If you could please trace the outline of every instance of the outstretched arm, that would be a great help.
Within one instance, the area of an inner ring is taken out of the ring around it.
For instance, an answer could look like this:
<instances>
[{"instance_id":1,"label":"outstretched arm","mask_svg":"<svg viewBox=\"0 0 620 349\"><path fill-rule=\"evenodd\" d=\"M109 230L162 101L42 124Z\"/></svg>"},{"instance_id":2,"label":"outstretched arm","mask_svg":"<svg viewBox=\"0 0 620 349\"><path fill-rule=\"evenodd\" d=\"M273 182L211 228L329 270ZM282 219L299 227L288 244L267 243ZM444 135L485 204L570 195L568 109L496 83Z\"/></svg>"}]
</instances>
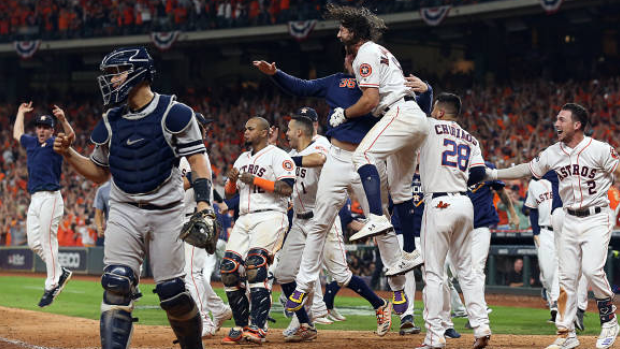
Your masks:
<instances>
[{"instance_id":1,"label":"outstretched arm","mask_svg":"<svg viewBox=\"0 0 620 349\"><path fill-rule=\"evenodd\" d=\"M246 172L243 172L239 178L242 182L250 185L254 185L259 187L267 191L276 193L282 196L290 196L292 193L294 180L289 178L284 179L275 181L271 181L267 179L262 178Z\"/></svg>"},{"instance_id":2,"label":"outstretched arm","mask_svg":"<svg viewBox=\"0 0 620 349\"><path fill-rule=\"evenodd\" d=\"M321 98L326 96L329 85L328 80L332 77L327 77L319 79L306 80L295 77L277 69L275 62L269 63L265 61L253 61L253 65L259 69L263 73L271 77L278 87L287 93L297 96L304 96Z\"/></svg>"},{"instance_id":3,"label":"outstretched arm","mask_svg":"<svg viewBox=\"0 0 620 349\"><path fill-rule=\"evenodd\" d=\"M68 121L63 110L59 107L56 105L54 105L53 113L54 115L62 126L65 134L70 138L74 139L75 136L74 131L72 127Z\"/></svg>"},{"instance_id":4,"label":"outstretched arm","mask_svg":"<svg viewBox=\"0 0 620 349\"><path fill-rule=\"evenodd\" d=\"M59 133L54 142L54 151L63 156L64 160L68 162L78 173L90 180L98 184L101 184L105 182L109 179L110 175L109 169L96 164L90 159L81 155L74 149L71 146L75 137L75 134L71 135L74 137L68 137L63 133Z\"/></svg>"},{"instance_id":5,"label":"outstretched arm","mask_svg":"<svg viewBox=\"0 0 620 349\"><path fill-rule=\"evenodd\" d=\"M30 113L34 109L32 106L32 100L28 103L22 103L19 107L14 126L13 134L13 138L18 142L20 142L21 137L24 133L24 123L25 113Z\"/></svg>"},{"instance_id":6,"label":"outstretched arm","mask_svg":"<svg viewBox=\"0 0 620 349\"><path fill-rule=\"evenodd\" d=\"M497 179L506 180L519 179L524 177L533 176L532 172L528 163L523 163L507 169L500 169L502 170L486 168L486 173L485 180L499 180Z\"/></svg>"}]
</instances>

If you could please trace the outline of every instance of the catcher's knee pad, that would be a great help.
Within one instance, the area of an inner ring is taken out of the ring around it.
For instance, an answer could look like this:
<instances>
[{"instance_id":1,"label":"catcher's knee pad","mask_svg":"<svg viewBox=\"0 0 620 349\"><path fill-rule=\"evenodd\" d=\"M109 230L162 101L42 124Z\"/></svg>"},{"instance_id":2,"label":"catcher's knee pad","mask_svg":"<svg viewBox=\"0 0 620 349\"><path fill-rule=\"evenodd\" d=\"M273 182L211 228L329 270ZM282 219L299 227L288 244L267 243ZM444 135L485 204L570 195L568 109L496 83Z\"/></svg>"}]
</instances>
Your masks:
<instances>
[{"instance_id":1,"label":"catcher's knee pad","mask_svg":"<svg viewBox=\"0 0 620 349\"><path fill-rule=\"evenodd\" d=\"M166 312L171 326L179 342L181 348L202 348L202 343L201 339L202 333L202 321L198 309L194 300L186 289L184 281L179 277L157 284L155 291L158 295L160 299L160 305Z\"/></svg>"},{"instance_id":2,"label":"catcher's knee pad","mask_svg":"<svg viewBox=\"0 0 620 349\"><path fill-rule=\"evenodd\" d=\"M246 265L246 272L247 280L249 284L263 283L264 281L268 279L269 275L268 271L269 267L269 254L267 250L260 248L251 248L248 252L245 263Z\"/></svg>"},{"instance_id":3,"label":"catcher's knee pad","mask_svg":"<svg viewBox=\"0 0 620 349\"><path fill-rule=\"evenodd\" d=\"M233 291L239 289L242 282L241 274L239 269L244 265L244 261L242 257L238 254L232 251L226 251L222 260L220 267L221 278L222 282L225 286L227 291Z\"/></svg>"},{"instance_id":4,"label":"catcher's knee pad","mask_svg":"<svg viewBox=\"0 0 620 349\"><path fill-rule=\"evenodd\" d=\"M101 307L100 329L100 333L102 348L107 349L126 348L131 338L133 319L131 315L133 308L132 295L132 291L136 283L136 279L131 268L120 265L109 265L104 268L104 272L101 279L102 286L105 290Z\"/></svg>"}]
</instances>

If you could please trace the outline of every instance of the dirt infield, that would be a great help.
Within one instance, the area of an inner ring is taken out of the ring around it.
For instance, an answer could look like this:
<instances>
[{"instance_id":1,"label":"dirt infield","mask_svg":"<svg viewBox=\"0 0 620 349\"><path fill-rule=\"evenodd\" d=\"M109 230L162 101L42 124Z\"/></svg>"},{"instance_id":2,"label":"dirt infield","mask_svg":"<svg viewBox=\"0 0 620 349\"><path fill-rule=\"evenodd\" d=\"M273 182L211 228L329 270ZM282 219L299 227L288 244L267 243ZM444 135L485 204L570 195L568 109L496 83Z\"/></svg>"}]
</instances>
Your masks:
<instances>
[{"instance_id":1,"label":"dirt infield","mask_svg":"<svg viewBox=\"0 0 620 349\"><path fill-rule=\"evenodd\" d=\"M99 321L18 309L0 307L0 349L19 349L96 348L100 345L98 333ZM274 331L268 335L269 342L262 347L278 349L293 348L343 349L348 348L363 349L407 349L414 348L423 341L423 335L401 336L393 332L381 338L369 332L345 331L334 331L324 330L320 331L318 339L310 343L296 344L285 343L279 329ZM135 325L131 348L180 348L172 343L174 337L170 328L165 326L151 326ZM493 335L489 348L544 348L555 339L551 336L541 336ZM472 335L463 335L462 339L449 340L447 348L471 348L473 341ZM220 346L220 340L225 334L225 330L221 330L215 338L204 340L205 348L226 348L230 346ZM595 347L596 336L581 336L580 340L583 348Z\"/></svg>"}]
</instances>

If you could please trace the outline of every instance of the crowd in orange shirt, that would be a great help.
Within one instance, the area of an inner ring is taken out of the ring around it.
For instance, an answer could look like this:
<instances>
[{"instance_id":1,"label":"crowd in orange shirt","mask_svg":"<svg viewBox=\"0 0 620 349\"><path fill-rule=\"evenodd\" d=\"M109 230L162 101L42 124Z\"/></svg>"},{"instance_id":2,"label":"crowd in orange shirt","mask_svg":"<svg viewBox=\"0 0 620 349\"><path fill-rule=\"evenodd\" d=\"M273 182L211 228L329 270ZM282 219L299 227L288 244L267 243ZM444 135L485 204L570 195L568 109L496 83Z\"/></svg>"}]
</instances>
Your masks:
<instances>
[{"instance_id":1,"label":"crowd in orange shirt","mask_svg":"<svg viewBox=\"0 0 620 349\"><path fill-rule=\"evenodd\" d=\"M567 101L574 101L589 107L593 137L618 147L620 142L611 136L620 128L620 76L582 82L553 83L539 79L527 83L488 87L475 87L459 92L463 100L463 114L461 124L481 141L484 157L501 168L531 159L556 139L553 123L560 108ZM314 106L320 116L320 125L326 125L329 107L319 100L293 98L278 92L270 81L264 80L256 83L239 85L230 89L200 93L190 89L179 99L214 120L208 133L206 144L215 174L215 187L221 190L228 170L243 149L243 129L245 121L251 115L263 115L274 121L280 130L279 145L285 147L287 143L284 134L289 115L303 105ZM9 121L15 114L17 105L0 105L0 243L25 244L25 236L10 242L11 231L19 237L19 230L25 231L25 218L29 200L26 190L27 178L25 153L11 138L12 126ZM65 214L58 234L62 245L74 245L91 244L94 237L93 202L96 186L85 180L65 164L62 179ZM90 133L103 111L100 105L89 102L63 104L61 100L52 102L64 108L78 136L74 147L82 154L89 155L93 148L88 141ZM518 186L519 196L524 197L527 181L516 181L508 184ZM46 112L45 106L35 100L35 114ZM620 197L615 191L612 197Z\"/></svg>"},{"instance_id":2,"label":"crowd in orange shirt","mask_svg":"<svg viewBox=\"0 0 620 349\"><path fill-rule=\"evenodd\" d=\"M70 0L0 0L0 41L26 40L37 39L50 40L99 36L110 36L176 30L190 31L236 27L279 24L294 20L319 19L326 3L339 3L349 5L369 4L363 0ZM381 0L371 4L374 12L387 13L416 10L422 7L450 4L455 6L493 0Z\"/></svg>"}]
</instances>

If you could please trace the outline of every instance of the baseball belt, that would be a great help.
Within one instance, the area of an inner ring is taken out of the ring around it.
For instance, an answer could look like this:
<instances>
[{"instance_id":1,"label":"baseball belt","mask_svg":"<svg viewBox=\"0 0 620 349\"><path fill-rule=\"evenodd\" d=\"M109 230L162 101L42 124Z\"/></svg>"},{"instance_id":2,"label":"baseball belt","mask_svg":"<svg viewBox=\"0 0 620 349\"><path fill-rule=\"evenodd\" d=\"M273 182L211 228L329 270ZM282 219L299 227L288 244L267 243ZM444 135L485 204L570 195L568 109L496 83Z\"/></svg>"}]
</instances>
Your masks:
<instances>
[{"instance_id":1,"label":"baseball belt","mask_svg":"<svg viewBox=\"0 0 620 349\"><path fill-rule=\"evenodd\" d=\"M600 213L603 209L600 207L591 207L579 210L575 210L569 209L566 210L568 214L581 218Z\"/></svg>"},{"instance_id":2,"label":"baseball belt","mask_svg":"<svg viewBox=\"0 0 620 349\"><path fill-rule=\"evenodd\" d=\"M553 228L550 226L540 226L541 229L543 229L553 232Z\"/></svg>"},{"instance_id":3,"label":"baseball belt","mask_svg":"<svg viewBox=\"0 0 620 349\"><path fill-rule=\"evenodd\" d=\"M455 196L462 195L460 196L467 195L467 193L465 192L437 192L432 194L432 198L434 199L439 197L448 196Z\"/></svg>"},{"instance_id":4,"label":"baseball belt","mask_svg":"<svg viewBox=\"0 0 620 349\"><path fill-rule=\"evenodd\" d=\"M296 218L304 220L310 219L314 217L313 211L309 211L309 212L298 214L296 214Z\"/></svg>"},{"instance_id":5,"label":"baseball belt","mask_svg":"<svg viewBox=\"0 0 620 349\"><path fill-rule=\"evenodd\" d=\"M402 100L400 99L394 102L389 106L385 108L381 114L381 116L384 116L386 114L387 114L391 107L392 106L398 102L399 102ZM415 101L415 98L411 96L407 96L403 97L404 101Z\"/></svg>"},{"instance_id":6,"label":"baseball belt","mask_svg":"<svg viewBox=\"0 0 620 349\"><path fill-rule=\"evenodd\" d=\"M182 201L178 201L162 206L160 206L146 203L130 202L125 202L128 204L142 209L151 210L164 210L168 209L173 208L182 204L184 202Z\"/></svg>"}]
</instances>

